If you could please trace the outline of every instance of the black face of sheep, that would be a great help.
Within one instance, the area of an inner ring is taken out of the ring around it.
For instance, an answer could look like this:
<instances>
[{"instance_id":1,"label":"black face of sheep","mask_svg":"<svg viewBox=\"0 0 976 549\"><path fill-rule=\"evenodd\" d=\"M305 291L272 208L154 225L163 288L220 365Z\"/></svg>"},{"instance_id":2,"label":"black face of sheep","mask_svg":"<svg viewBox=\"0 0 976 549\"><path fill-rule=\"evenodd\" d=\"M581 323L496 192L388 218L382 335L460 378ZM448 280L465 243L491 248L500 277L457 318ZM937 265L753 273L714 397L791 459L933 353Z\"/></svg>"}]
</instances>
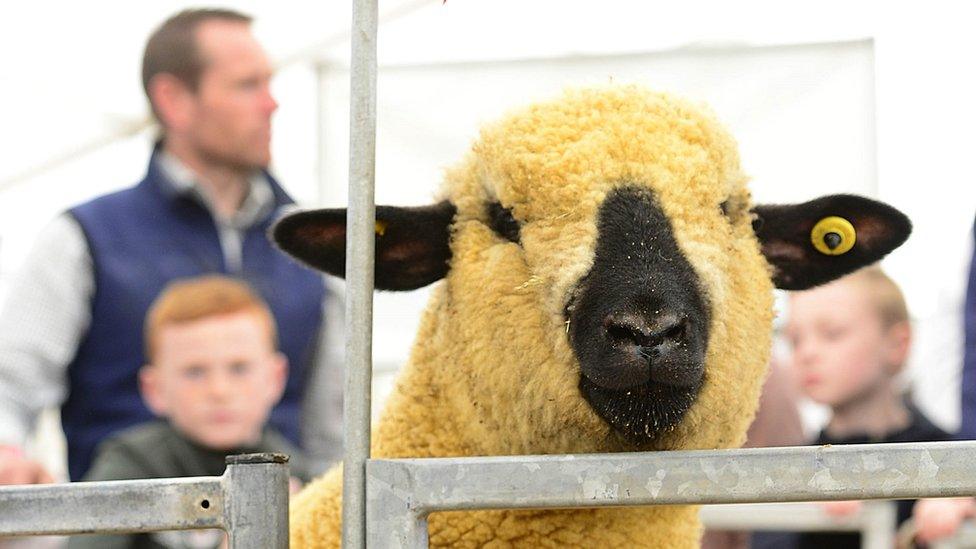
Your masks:
<instances>
[{"instance_id":1,"label":"black face of sheep","mask_svg":"<svg viewBox=\"0 0 976 549\"><path fill-rule=\"evenodd\" d=\"M646 187L621 185L609 193L599 207L597 241L590 270L576 282L563 304L567 338L579 364L581 397L621 436L635 445L650 442L676 425L695 401L706 378L705 356L709 341L710 309L707 287L692 267L654 193ZM758 206L749 211L734 211L736 204L715 205L730 220L752 215L755 236L769 265L773 282L782 289L802 289L822 284L878 260L906 240L912 227L905 215L884 204L857 196L835 195L796 205ZM434 205L411 208L377 206L376 267L376 289L411 290L447 277L452 260L451 237L457 209L446 201ZM318 269L343 277L345 269L345 209L298 212L281 219L272 230L274 239L283 250ZM503 203L485 202L479 219L504 242L520 243L524 228ZM851 238L833 231L817 232L824 220L840 218L856 229L856 245L838 251L839 240Z\"/></svg>"},{"instance_id":2,"label":"black face of sheep","mask_svg":"<svg viewBox=\"0 0 976 549\"><path fill-rule=\"evenodd\" d=\"M710 315L694 270L679 248L667 218L650 191L636 187L624 187L613 192L601 205L598 222L598 235L593 266L575 289L565 312L571 344L581 366L580 390L583 396L601 417L632 442L641 443L674 426L693 403L703 381Z\"/></svg>"}]
</instances>

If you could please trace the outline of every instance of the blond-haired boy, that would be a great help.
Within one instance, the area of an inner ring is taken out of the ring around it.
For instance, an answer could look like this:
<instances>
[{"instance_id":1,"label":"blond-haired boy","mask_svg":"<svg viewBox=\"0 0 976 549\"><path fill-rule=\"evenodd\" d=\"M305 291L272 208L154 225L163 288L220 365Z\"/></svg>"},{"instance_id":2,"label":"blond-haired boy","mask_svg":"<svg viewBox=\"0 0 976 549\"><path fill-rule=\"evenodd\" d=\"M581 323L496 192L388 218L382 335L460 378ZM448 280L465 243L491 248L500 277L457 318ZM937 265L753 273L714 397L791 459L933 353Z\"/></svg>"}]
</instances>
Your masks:
<instances>
[{"instance_id":1,"label":"blond-haired boy","mask_svg":"<svg viewBox=\"0 0 976 549\"><path fill-rule=\"evenodd\" d=\"M808 398L831 408L831 417L816 441L817 444L844 444L949 440L949 435L934 425L911 403L905 399L897 378L907 362L911 339L911 329L905 300L897 284L877 267L870 267L823 286L791 295L786 335L792 346L792 365L799 387ZM856 534L806 534L801 537L800 547L859 547L859 540ZM830 514L844 515L858 510L859 502L832 502L825 507ZM911 515L912 501L901 501L897 517L901 523Z\"/></svg>"},{"instance_id":2,"label":"blond-haired boy","mask_svg":"<svg viewBox=\"0 0 976 549\"><path fill-rule=\"evenodd\" d=\"M147 363L140 372L140 391L149 408L162 420L131 428L105 441L100 447L92 468L84 480L103 480L221 475L224 470L224 457L229 454L259 452L280 452L290 454L292 475L306 481L308 473L301 455L286 439L266 426L268 415L283 393L287 367L286 358L277 351L276 325L266 303L242 281L215 275L179 281L168 286L150 308L144 326ZM74 537L70 547L217 547L224 537L220 531L202 531L123 536Z\"/></svg>"}]
</instances>

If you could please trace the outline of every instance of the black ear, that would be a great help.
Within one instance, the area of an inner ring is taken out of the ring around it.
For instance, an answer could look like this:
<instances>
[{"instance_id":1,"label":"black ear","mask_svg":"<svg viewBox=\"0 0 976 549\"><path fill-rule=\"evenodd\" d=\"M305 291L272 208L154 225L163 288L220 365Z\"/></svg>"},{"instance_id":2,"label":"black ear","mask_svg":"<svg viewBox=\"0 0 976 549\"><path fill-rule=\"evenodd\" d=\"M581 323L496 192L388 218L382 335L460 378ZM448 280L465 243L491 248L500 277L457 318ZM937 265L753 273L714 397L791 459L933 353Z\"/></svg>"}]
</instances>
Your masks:
<instances>
[{"instance_id":1,"label":"black ear","mask_svg":"<svg viewBox=\"0 0 976 549\"><path fill-rule=\"evenodd\" d=\"M375 288L382 290L413 290L435 282L446 275L451 254L449 245L451 224L456 211L455 206L446 200L435 205L419 207L376 206L375 275ZM345 275L346 208L304 211L288 215L279 220L271 229L271 238L281 249L312 267L340 277Z\"/></svg>"},{"instance_id":2,"label":"black ear","mask_svg":"<svg viewBox=\"0 0 976 549\"><path fill-rule=\"evenodd\" d=\"M910 220L899 211L883 203L854 195L832 195L795 205L761 205L754 208L753 228L762 245L762 252L774 269L773 281L778 288L789 290L801 290L825 283L875 262L905 242L912 230Z\"/></svg>"}]
</instances>

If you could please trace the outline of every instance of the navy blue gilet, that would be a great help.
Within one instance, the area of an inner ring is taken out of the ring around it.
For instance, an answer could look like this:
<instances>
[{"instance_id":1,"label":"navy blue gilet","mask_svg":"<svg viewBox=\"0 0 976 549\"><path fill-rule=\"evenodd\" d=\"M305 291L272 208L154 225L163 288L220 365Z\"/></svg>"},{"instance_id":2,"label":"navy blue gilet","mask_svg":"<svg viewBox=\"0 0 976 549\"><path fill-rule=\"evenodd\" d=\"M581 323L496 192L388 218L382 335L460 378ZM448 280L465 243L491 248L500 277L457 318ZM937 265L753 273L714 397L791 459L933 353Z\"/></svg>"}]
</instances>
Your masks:
<instances>
[{"instance_id":1,"label":"navy blue gilet","mask_svg":"<svg viewBox=\"0 0 976 549\"><path fill-rule=\"evenodd\" d=\"M247 230L243 237L242 270L238 273L227 272L215 222L207 209L191 197L177 193L160 168L154 152L146 178L138 186L100 197L70 210L84 232L93 262L95 287L91 308L91 323L68 369L68 394L60 412L67 441L70 480L79 480L90 466L96 446L111 433L154 418L138 393L137 372L145 362L143 347L143 321L148 308L167 283L177 279L209 273L229 274L247 282L267 301L278 325L280 349L289 359L289 375L283 398L272 412L270 424L298 444L303 381L317 344L325 289L320 275L299 265L272 246L265 233L277 214L277 210ZM269 177L277 209L293 202L278 184Z\"/></svg>"}]
</instances>

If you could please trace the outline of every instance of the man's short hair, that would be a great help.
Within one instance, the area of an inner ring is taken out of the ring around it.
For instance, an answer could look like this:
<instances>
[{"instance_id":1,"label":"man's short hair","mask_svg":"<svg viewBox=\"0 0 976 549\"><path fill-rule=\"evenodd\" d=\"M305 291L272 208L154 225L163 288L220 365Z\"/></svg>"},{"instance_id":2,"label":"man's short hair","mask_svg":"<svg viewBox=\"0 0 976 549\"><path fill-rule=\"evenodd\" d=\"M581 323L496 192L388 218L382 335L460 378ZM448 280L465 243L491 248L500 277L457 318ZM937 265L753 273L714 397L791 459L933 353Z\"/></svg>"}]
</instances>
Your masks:
<instances>
[{"instance_id":1,"label":"man's short hair","mask_svg":"<svg viewBox=\"0 0 976 549\"><path fill-rule=\"evenodd\" d=\"M159 116L150 94L149 87L152 80L156 75L164 73L173 75L193 91L197 89L204 66L204 60L199 51L196 31L200 24L207 21L216 20L250 24L254 18L240 12L227 9L188 9L180 12L166 20L148 39L144 53L142 68L142 81L144 90L157 120Z\"/></svg>"},{"instance_id":2,"label":"man's short hair","mask_svg":"<svg viewBox=\"0 0 976 549\"><path fill-rule=\"evenodd\" d=\"M159 333L165 326L182 324L213 317L229 315L243 312L254 313L266 323L271 344L277 347L277 332L274 318L266 302L254 292L247 283L234 278L218 275L207 275L198 277L171 282L156 299L151 306L146 317L144 331L146 359L151 363L157 350Z\"/></svg>"}]
</instances>

